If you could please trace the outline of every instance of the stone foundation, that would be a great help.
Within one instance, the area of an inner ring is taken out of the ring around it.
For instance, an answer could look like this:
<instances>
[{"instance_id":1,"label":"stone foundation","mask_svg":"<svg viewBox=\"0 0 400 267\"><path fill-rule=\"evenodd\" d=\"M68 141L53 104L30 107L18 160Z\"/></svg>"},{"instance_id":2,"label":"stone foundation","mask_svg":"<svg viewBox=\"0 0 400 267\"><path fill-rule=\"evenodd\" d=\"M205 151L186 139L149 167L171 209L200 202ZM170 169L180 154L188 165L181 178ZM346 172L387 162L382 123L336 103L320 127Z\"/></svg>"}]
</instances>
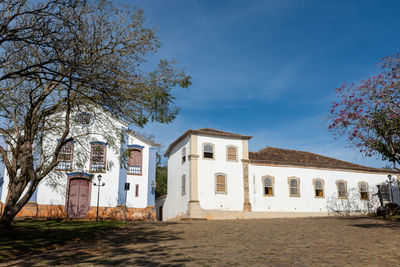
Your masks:
<instances>
[{"instance_id":1,"label":"stone foundation","mask_svg":"<svg viewBox=\"0 0 400 267\"><path fill-rule=\"evenodd\" d=\"M155 207L150 206L145 208L127 208L123 206L117 206L115 207L99 207L99 219L104 220L120 220L124 219L131 220L155 220L156 216L156 211ZM46 205L38 204L35 202L31 202L26 204L22 210L17 214L16 218L40 218L59 219L68 218L66 210L64 205ZM97 206L91 206L90 210L83 219L89 219L91 220L96 219L97 211ZM4 207L4 204L0 206L1 213Z\"/></svg>"}]
</instances>

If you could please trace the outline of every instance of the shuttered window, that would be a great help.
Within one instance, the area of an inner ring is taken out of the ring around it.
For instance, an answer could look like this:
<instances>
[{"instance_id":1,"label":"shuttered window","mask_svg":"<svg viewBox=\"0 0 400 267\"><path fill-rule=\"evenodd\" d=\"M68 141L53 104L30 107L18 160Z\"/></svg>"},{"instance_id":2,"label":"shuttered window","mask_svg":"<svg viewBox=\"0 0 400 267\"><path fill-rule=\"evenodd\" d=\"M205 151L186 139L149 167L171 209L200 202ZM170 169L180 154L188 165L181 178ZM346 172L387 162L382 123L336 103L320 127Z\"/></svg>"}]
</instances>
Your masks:
<instances>
[{"instance_id":1,"label":"shuttered window","mask_svg":"<svg viewBox=\"0 0 400 267\"><path fill-rule=\"evenodd\" d=\"M128 174L141 174L142 172L142 150L138 149L134 148L136 149L132 149L129 151L128 168Z\"/></svg>"},{"instance_id":2,"label":"shuttered window","mask_svg":"<svg viewBox=\"0 0 400 267\"><path fill-rule=\"evenodd\" d=\"M368 188L368 184L365 182L360 182L359 185L360 196L361 200L369 200Z\"/></svg>"},{"instance_id":3,"label":"shuttered window","mask_svg":"<svg viewBox=\"0 0 400 267\"><path fill-rule=\"evenodd\" d=\"M227 149L227 160L230 161L237 161L237 148L234 146L228 146Z\"/></svg>"},{"instance_id":4,"label":"shuttered window","mask_svg":"<svg viewBox=\"0 0 400 267\"><path fill-rule=\"evenodd\" d=\"M60 150L58 157L58 161L57 170L72 170L73 159L74 145L72 142L68 142L70 143L65 144Z\"/></svg>"},{"instance_id":5,"label":"shuttered window","mask_svg":"<svg viewBox=\"0 0 400 267\"><path fill-rule=\"evenodd\" d=\"M324 189L323 180L321 179L315 179L314 182L315 197L324 197Z\"/></svg>"},{"instance_id":6,"label":"shuttered window","mask_svg":"<svg viewBox=\"0 0 400 267\"><path fill-rule=\"evenodd\" d=\"M181 180L181 194L182 196L186 195L186 179L185 175L182 175Z\"/></svg>"},{"instance_id":7,"label":"shuttered window","mask_svg":"<svg viewBox=\"0 0 400 267\"><path fill-rule=\"evenodd\" d=\"M338 195L339 198L347 198L347 186L345 181L337 181L337 185Z\"/></svg>"},{"instance_id":8,"label":"shuttered window","mask_svg":"<svg viewBox=\"0 0 400 267\"><path fill-rule=\"evenodd\" d=\"M91 151L90 164L90 168L91 172L105 172L106 168L106 145L102 144L96 144L98 143L94 144L91 144Z\"/></svg>"},{"instance_id":9,"label":"shuttered window","mask_svg":"<svg viewBox=\"0 0 400 267\"><path fill-rule=\"evenodd\" d=\"M290 177L288 181L289 181L289 192L290 197L299 197L300 195L300 188L299 190L300 179L296 177Z\"/></svg>"},{"instance_id":10,"label":"shuttered window","mask_svg":"<svg viewBox=\"0 0 400 267\"><path fill-rule=\"evenodd\" d=\"M216 180L216 189L215 191L216 193L225 194L227 193L226 186L226 175L224 174L217 174L216 177L215 182Z\"/></svg>"},{"instance_id":11,"label":"shuttered window","mask_svg":"<svg viewBox=\"0 0 400 267\"><path fill-rule=\"evenodd\" d=\"M267 177L263 179L264 191L264 195L267 196L272 196L274 195L273 184L273 178L269 177Z\"/></svg>"},{"instance_id":12,"label":"shuttered window","mask_svg":"<svg viewBox=\"0 0 400 267\"><path fill-rule=\"evenodd\" d=\"M204 144L203 147L203 158L212 159L214 159L214 146L211 144Z\"/></svg>"}]
</instances>

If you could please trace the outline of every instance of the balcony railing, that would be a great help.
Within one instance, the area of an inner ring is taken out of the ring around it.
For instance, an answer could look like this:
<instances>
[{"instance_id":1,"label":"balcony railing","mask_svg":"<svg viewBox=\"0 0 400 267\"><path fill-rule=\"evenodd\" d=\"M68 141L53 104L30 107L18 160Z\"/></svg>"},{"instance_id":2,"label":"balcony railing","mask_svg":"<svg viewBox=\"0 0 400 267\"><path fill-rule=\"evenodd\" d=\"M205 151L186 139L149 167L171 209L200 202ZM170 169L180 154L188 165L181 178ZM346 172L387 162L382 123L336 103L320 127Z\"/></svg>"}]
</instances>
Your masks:
<instances>
[{"instance_id":1,"label":"balcony railing","mask_svg":"<svg viewBox=\"0 0 400 267\"><path fill-rule=\"evenodd\" d=\"M128 166L128 174L141 174L141 166Z\"/></svg>"},{"instance_id":2,"label":"balcony railing","mask_svg":"<svg viewBox=\"0 0 400 267\"><path fill-rule=\"evenodd\" d=\"M56 169L61 170L71 170L72 168L72 163L69 161L60 161L57 166Z\"/></svg>"},{"instance_id":3,"label":"balcony railing","mask_svg":"<svg viewBox=\"0 0 400 267\"><path fill-rule=\"evenodd\" d=\"M103 163L92 163L91 166L91 172L105 172L105 164Z\"/></svg>"}]
</instances>

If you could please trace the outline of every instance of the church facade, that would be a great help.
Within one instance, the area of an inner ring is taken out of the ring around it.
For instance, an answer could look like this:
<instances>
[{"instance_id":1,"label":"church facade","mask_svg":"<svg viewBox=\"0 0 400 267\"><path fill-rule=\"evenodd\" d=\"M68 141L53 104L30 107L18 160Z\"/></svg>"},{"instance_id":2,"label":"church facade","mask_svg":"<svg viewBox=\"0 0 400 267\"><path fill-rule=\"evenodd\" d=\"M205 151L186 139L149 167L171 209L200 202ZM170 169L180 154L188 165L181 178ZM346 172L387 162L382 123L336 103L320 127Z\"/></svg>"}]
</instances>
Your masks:
<instances>
[{"instance_id":1,"label":"church facade","mask_svg":"<svg viewBox=\"0 0 400 267\"><path fill-rule=\"evenodd\" d=\"M349 214L373 212L379 205L376 185L383 184L390 178L393 182L389 198L400 204L400 200L397 182L399 174L391 170L371 168L308 152L268 147L256 152L249 152L248 147L249 136L206 128L195 130L188 130L170 145L165 154L168 159L168 193L163 208L163 219L168 220L192 218L193 219L223 219L324 216L331 214Z\"/></svg>"},{"instance_id":2,"label":"church facade","mask_svg":"<svg viewBox=\"0 0 400 267\"><path fill-rule=\"evenodd\" d=\"M97 204L99 208L98 215L100 219L120 219L124 217L128 219L155 219L155 184L156 150L159 145L141 136L129 129L127 124L105 113L95 115L95 111L89 112L77 112L71 132L71 137L76 136L72 141L64 145L60 152L58 166L47 176L41 181L31 199L19 213L16 217L71 218L97 218ZM4 204L7 200L7 191L9 180L4 164L0 160L0 211L2 212ZM42 145L51 147L57 137L47 138ZM106 131L116 136L108 140L102 133ZM106 115L108 129L104 129L105 125L95 120L103 120Z\"/></svg>"}]
</instances>

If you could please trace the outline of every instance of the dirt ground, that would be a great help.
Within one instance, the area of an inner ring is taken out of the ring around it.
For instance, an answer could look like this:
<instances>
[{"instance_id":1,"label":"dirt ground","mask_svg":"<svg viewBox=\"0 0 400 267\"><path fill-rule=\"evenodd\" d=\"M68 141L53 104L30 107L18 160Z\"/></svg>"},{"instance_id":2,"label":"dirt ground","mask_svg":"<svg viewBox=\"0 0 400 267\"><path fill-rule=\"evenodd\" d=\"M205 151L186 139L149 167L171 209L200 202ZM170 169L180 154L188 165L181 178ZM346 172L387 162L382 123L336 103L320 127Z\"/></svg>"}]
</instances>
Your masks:
<instances>
[{"instance_id":1,"label":"dirt ground","mask_svg":"<svg viewBox=\"0 0 400 267\"><path fill-rule=\"evenodd\" d=\"M197 221L173 223L135 223L124 229L97 236L89 240L74 241L56 249L35 255L27 255L15 261L2 263L6 265L25 266L48 265L111 266L265 266L340 266L344 265L365 266L400 266L400 222L393 222L370 218L334 218L303 218L213 221Z\"/></svg>"}]
</instances>

